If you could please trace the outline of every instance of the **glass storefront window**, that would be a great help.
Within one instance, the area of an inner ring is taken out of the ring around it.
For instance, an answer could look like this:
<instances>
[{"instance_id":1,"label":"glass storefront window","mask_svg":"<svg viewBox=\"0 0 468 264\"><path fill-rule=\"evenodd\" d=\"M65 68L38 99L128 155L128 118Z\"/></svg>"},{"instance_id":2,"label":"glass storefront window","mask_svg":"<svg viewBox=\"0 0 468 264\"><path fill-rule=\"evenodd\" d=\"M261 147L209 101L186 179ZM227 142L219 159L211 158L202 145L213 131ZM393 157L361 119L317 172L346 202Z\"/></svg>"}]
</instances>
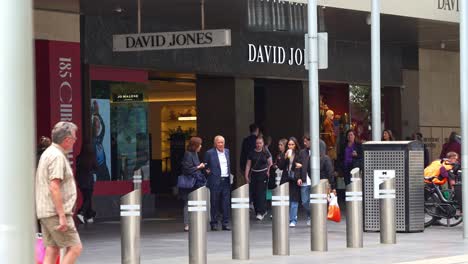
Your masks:
<instances>
[{"instance_id":1,"label":"glass storefront window","mask_svg":"<svg viewBox=\"0 0 468 264\"><path fill-rule=\"evenodd\" d=\"M91 110L92 114L92 141L96 153L96 157L99 168L96 174L97 181L122 180L131 180L136 170L140 171L144 179L149 179L149 162L150 158L148 128L148 109L144 91L146 85L134 83L121 83L102 81L92 81L92 88Z\"/></svg>"},{"instance_id":2,"label":"glass storefront window","mask_svg":"<svg viewBox=\"0 0 468 264\"><path fill-rule=\"evenodd\" d=\"M349 85L350 110L351 124L351 128L356 132L358 139L362 141L362 142L366 141L371 140L371 91L370 86L362 85Z\"/></svg>"}]
</instances>

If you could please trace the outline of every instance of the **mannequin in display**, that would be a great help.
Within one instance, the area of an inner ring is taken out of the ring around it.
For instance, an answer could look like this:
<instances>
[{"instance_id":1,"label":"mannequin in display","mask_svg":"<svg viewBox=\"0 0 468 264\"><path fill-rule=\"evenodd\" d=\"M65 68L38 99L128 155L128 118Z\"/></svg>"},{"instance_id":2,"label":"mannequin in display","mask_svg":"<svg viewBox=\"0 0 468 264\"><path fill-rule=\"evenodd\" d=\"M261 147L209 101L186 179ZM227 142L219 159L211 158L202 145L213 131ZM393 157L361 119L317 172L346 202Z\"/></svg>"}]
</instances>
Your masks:
<instances>
[{"instance_id":1,"label":"mannequin in display","mask_svg":"<svg viewBox=\"0 0 468 264\"><path fill-rule=\"evenodd\" d=\"M327 154L332 160L336 160L337 156L336 149L336 136L335 134L333 121L334 117L334 113L331 109L326 112L326 117L323 123L323 134L322 138L326 144L327 148Z\"/></svg>"},{"instance_id":2,"label":"mannequin in display","mask_svg":"<svg viewBox=\"0 0 468 264\"><path fill-rule=\"evenodd\" d=\"M327 110L329 109L327 104L326 104L324 100L324 96L322 95L320 95L319 108L319 112L320 124L324 124L323 123L326 118L326 116L325 115Z\"/></svg>"}]
</instances>

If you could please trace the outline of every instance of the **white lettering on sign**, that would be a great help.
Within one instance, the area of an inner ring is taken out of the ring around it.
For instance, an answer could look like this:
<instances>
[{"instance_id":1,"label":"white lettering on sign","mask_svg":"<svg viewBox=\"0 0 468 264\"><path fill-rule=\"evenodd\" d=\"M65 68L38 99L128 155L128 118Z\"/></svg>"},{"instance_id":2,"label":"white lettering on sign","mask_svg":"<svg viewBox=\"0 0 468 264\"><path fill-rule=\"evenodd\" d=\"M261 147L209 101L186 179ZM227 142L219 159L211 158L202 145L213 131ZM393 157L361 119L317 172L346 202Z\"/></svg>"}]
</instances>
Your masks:
<instances>
[{"instance_id":1,"label":"white lettering on sign","mask_svg":"<svg viewBox=\"0 0 468 264\"><path fill-rule=\"evenodd\" d=\"M263 45L248 44L248 61L252 63L262 63L279 64L281 65L286 63L291 66L294 65L299 66L304 65L305 62L304 49L296 48L286 48L281 46Z\"/></svg>"},{"instance_id":2,"label":"white lettering on sign","mask_svg":"<svg viewBox=\"0 0 468 264\"><path fill-rule=\"evenodd\" d=\"M71 84L72 78L72 61L71 57L59 57L58 72L60 83L59 88L58 86L59 92L59 98L60 102L59 106L60 112L60 121L72 122L73 118L73 88ZM68 159L70 160L70 164L73 165L74 155L72 151L67 154Z\"/></svg>"},{"instance_id":3,"label":"white lettering on sign","mask_svg":"<svg viewBox=\"0 0 468 264\"><path fill-rule=\"evenodd\" d=\"M137 34L115 35L113 37L113 50L121 52L130 51L159 50L176 49L197 48L212 47L231 46L231 31L228 29L217 29L215 30L185 31L177 32L169 32L149 33Z\"/></svg>"}]
</instances>

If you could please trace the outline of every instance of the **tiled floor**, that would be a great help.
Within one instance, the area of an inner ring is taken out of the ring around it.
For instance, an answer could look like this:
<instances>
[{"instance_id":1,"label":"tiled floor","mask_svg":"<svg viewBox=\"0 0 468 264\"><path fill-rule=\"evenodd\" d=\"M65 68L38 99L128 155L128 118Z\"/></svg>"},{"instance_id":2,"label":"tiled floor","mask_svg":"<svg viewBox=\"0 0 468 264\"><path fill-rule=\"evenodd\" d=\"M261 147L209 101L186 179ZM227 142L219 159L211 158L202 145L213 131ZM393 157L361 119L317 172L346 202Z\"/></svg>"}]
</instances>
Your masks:
<instances>
[{"instance_id":1,"label":"tiled floor","mask_svg":"<svg viewBox=\"0 0 468 264\"><path fill-rule=\"evenodd\" d=\"M337 223L328 222L328 252L310 252L310 232L304 220L295 228L290 230L290 256L272 256L272 229L271 219L261 222L252 220L250 236L250 261L235 261L231 259L231 231L208 232L208 263L267 263L275 264L292 263L370 263L394 263L463 255L468 254L468 240L462 240L462 226L448 228L437 226L426 229L424 233L397 234L397 245L380 245L378 233L364 233L364 249L347 249L345 222ZM153 263L188 264L188 234L182 231L183 225L177 219L160 219L155 218L144 220L142 226L141 249L141 263L149 264ZM79 227L84 247L83 253L78 263L96 264L111 263L120 263L120 224L116 222L107 222L90 225L86 227ZM468 258L462 256L456 258L456 262L445 262L448 263L468 263Z\"/></svg>"}]
</instances>

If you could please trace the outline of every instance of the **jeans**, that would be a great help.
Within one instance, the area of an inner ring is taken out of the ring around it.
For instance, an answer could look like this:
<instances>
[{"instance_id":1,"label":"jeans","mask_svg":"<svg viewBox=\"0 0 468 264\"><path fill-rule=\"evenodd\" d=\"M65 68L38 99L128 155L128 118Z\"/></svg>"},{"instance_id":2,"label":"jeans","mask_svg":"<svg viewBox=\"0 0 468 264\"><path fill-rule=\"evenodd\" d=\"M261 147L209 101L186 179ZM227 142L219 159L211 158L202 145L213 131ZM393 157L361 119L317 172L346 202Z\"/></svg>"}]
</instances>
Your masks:
<instances>
[{"instance_id":1,"label":"jeans","mask_svg":"<svg viewBox=\"0 0 468 264\"><path fill-rule=\"evenodd\" d=\"M290 201L290 217L289 222L292 223L296 224L297 222L297 215L299 203L295 201Z\"/></svg>"},{"instance_id":2,"label":"jeans","mask_svg":"<svg viewBox=\"0 0 468 264\"><path fill-rule=\"evenodd\" d=\"M310 197L311 187L310 185L308 186L301 186L301 197L302 205L305 210L307 214L307 219L310 219L310 201L309 203Z\"/></svg>"}]
</instances>

